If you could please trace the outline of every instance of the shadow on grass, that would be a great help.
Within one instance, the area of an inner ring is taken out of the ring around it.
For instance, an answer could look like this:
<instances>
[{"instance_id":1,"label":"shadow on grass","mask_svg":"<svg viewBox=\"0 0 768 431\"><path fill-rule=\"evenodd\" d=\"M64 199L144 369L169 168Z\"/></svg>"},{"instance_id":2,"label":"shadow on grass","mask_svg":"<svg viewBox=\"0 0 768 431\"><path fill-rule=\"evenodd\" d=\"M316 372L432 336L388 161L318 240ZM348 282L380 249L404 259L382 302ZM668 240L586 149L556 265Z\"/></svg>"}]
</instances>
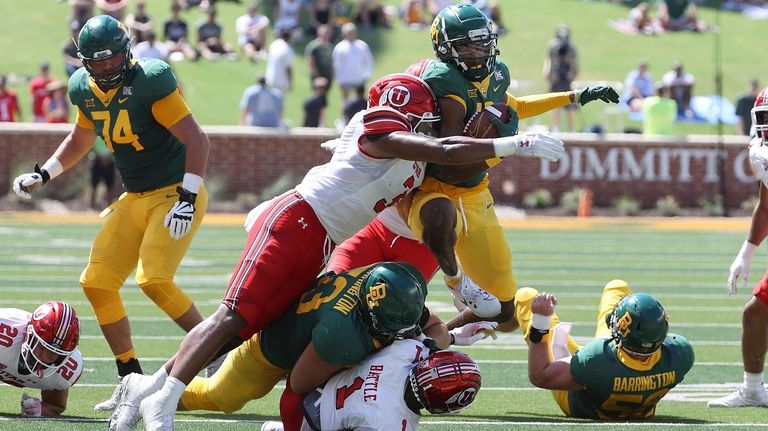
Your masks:
<instances>
[{"instance_id":1,"label":"shadow on grass","mask_svg":"<svg viewBox=\"0 0 768 431\"><path fill-rule=\"evenodd\" d=\"M540 414L528 412L522 413L515 413L511 412L506 415L472 415L452 416L426 415L421 417L427 422L431 419L434 420L440 420L441 418L450 417L458 422L462 420L471 421L487 421L510 422L539 422L546 423L557 422L565 424L570 423L581 423L604 422L588 419L574 418L568 417L558 414ZM628 421L640 425L644 424L665 423L696 424L708 424L710 421L666 415L657 415L650 419L642 420Z\"/></svg>"}]
</instances>

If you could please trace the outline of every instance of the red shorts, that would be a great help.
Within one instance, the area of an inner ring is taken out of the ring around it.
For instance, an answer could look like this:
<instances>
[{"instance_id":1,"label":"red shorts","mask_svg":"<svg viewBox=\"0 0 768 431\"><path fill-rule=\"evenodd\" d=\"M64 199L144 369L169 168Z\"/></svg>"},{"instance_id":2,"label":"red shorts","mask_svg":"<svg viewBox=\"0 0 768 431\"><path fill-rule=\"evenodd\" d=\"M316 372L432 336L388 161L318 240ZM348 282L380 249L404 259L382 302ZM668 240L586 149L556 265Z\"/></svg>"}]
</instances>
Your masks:
<instances>
[{"instance_id":1,"label":"red shorts","mask_svg":"<svg viewBox=\"0 0 768 431\"><path fill-rule=\"evenodd\" d=\"M283 314L315 280L324 267L327 257L334 246L310 205L296 192L292 190L278 197L260 213L250 232L246 246L230 280L227 291L222 303L244 319L248 325L238 335L246 340Z\"/></svg>"},{"instance_id":2,"label":"red shorts","mask_svg":"<svg viewBox=\"0 0 768 431\"><path fill-rule=\"evenodd\" d=\"M388 229L377 217L356 234L337 247L328 268L338 273L344 271L384 261L403 261L414 265L422 274L427 282L433 277L438 268L437 260L426 245L415 240L399 236Z\"/></svg>"},{"instance_id":3,"label":"red shorts","mask_svg":"<svg viewBox=\"0 0 768 431\"><path fill-rule=\"evenodd\" d=\"M754 296L761 300L764 304L768 304L768 273L767 271L763 278L754 288L752 292Z\"/></svg>"}]
</instances>

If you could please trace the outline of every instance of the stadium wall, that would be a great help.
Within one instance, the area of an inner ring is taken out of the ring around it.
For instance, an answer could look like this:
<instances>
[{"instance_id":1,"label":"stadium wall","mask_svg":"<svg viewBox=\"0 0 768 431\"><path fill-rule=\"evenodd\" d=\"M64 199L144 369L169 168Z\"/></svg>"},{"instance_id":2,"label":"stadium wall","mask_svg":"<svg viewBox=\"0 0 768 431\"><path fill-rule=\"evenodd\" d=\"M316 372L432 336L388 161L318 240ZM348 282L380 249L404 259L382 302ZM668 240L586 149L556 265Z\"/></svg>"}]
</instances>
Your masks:
<instances>
[{"instance_id":1,"label":"stadium wall","mask_svg":"<svg viewBox=\"0 0 768 431\"><path fill-rule=\"evenodd\" d=\"M682 206L697 206L700 199L720 194L717 136L692 136L669 138L646 138L639 135L605 134L562 134L567 150L567 156L557 164L534 159L510 158L491 170L491 188L497 203L520 205L525 194L540 188L547 188L556 200L563 193L577 187L592 189L595 206L609 206L618 197L625 195L634 197L645 207L653 207L660 196L673 195ZM228 126L206 126L205 130L209 135L212 145L207 176L220 184L219 198L231 198L242 192L257 193L273 184L284 175L291 175L297 182L310 167L328 160L330 155L319 147L320 143L335 136L333 130L297 128L288 133L256 128ZM30 168L35 161L44 162L71 129L71 125L53 125L0 123L0 194L8 193L13 175ZM737 136L722 137L722 150L725 155L725 178L727 205L731 208L739 207L743 201L756 195L756 181L751 175L747 154L747 139ZM88 175L87 162L81 162L74 171L66 173L55 182L72 182L80 175Z\"/></svg>"}]
</instances>

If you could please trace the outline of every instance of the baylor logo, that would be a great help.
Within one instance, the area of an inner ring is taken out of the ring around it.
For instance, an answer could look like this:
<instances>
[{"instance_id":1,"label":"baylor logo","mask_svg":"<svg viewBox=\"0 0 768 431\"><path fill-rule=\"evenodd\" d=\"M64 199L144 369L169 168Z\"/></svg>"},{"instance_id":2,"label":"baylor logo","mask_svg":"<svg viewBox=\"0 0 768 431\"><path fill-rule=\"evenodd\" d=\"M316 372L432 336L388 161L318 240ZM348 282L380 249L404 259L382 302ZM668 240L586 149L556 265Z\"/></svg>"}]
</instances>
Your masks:
<instances>
[{"instance_id":1,"label":"baylor logo","mask_svg":"<svg viewBox=\"0 0 768 431\"><path fill-rule=\"evenodd\" d=\"M386 298L386 285L382 282L371 287L368 294L366 296L366 301L369 308L374 308L379 306L379 300Z\"/></svg>"},{"instance_id":2,"label":"baylor logo","mask_svg":"<svg viewBox=\"0 0 768 431\"><path fill-rule=\"evenodd\" d=\"M629 328L632 322L632 318L628 310L618 321L618 325L620 334L624 337L628 336L630 331Z\"/></svg>"}]
</instances>

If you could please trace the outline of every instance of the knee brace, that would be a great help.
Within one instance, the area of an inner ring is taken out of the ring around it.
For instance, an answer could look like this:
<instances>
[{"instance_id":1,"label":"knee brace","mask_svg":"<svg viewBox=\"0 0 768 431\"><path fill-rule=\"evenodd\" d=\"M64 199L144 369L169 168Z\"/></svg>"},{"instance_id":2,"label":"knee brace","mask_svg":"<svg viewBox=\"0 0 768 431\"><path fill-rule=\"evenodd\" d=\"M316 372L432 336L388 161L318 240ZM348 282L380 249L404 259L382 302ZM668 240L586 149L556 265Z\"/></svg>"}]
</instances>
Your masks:
<instances>
[{"instance_id":1,"label":"knee brace","mask_svg":"<svg viewBox=\"0 0 768 431\"><path fill-rule=\"evenodd\" d=\"M172 319L176 320L189 310L192 305L192 301L184 292L179 289L172 280L167 282L158 282L143 284L139 286L147 296Z\"/></svg>"},{"instance_id":2,"label":"knee brace","mask_svg":"<svg viewBox=\"0 0 768 431\"><path fill-rule=\"evenodd\" d=\"M126 317L127 315L121 298L118 289L102 288L98 288L82 285L83 290L94 311L98 324L103 326L109 324L114 323Z\"/></svg>"}]
</instances>

